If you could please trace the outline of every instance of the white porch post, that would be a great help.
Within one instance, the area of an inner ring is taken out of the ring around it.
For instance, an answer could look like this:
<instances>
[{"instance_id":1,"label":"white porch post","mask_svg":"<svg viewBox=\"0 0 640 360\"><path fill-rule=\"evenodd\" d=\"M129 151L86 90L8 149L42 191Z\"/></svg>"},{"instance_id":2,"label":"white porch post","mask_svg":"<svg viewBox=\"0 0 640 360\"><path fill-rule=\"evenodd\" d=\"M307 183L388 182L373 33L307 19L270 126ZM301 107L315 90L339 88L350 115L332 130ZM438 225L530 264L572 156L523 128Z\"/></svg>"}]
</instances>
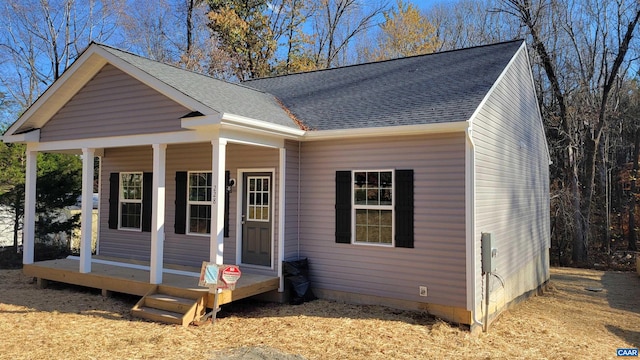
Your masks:
<instances>
[{"instance_id":1,"label":"white porch post","mask_svg":"<svg viewBox=\"0 0 640 360\"><path fill-rule=\"evenodd\" d=\"M30 150L28 145L27 147L26 154L26 166L25 189L25 203L23 229L23 264L34 264L34 258L35 226L35 219L36 215L35 211L36 205L36 190L37 168L37 151Z\"/></svg>"},{"instance_id":2,"label":"white porch post","mask_svg":"<svg viewBox=\"0 0 640 360\"><path fill-rule=\"evenodd\" d=\"M91 148L83 148L82 161L82 185L81 218L81 236L79 273L91 273L92 233L93 192L94 159L95 153L95 149Z\"/></svg>"},{"instance_id":3,"label":"white porch post","mask_svg":"<svg viewBox=\"0 0 640 360\"><path fill-rule=\"evenodd\" d=\"M286 191L286 148L279 148L279 177L278 192L279 196L278 203L278 277L280 278L280 282L278 292L284 292L284 281L282 265L284 258L285 227L286 197L285 195Z\"/></svg>"},{"instance_id":4,"label":"white porch post","mask_svg":"<svg viewBox=\"0 0 640 360\"><path fill-rule=\"evenodd\" d=\"M150 271L150 283L155 284L161 284L163 273L163 253L165 233L164 229L165 209L165 184L166 162L166 144L153 144L153 182L152 215L151 244Z\"/></svg>"},{"instance_id":5,"label":"white porch post","mask_svg":"<svg viewBox=\"0 0 640 360\"><path fill-rule=\"evenodd\" d=\"M224 226L224 193L226 185L225 182L225 173L226 151L227 139L219 139L212 140L212 202L210 244L210 261L219 264L223 264L224 238L223 228Z\"/></svg>"}]
</instances>

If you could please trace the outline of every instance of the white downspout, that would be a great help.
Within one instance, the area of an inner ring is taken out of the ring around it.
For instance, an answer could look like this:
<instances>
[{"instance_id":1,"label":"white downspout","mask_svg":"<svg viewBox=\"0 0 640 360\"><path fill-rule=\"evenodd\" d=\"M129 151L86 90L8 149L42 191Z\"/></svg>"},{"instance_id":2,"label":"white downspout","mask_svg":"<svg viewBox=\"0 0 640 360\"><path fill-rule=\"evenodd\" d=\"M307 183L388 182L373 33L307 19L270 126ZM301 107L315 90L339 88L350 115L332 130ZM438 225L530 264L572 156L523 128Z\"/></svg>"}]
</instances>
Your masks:
<instances>
[{"instance_id":1,"label":"white downspout","mask_svg":"<svg viewBox=\"0 0 640 360\"><path fill-rule=\"evenodd\" d=\"M467 263L469 267L467 270L467 278L468 284L467 288L469 293L467 300L467 306L472 314L472 325L481 325L484 329L484 323L477 319L476 304L477 269L476 260L475 227L475 198L476 194L475 187L476 174L475 167L475 145L473 140L471 122L466 131L466 152L465 159L466 165L465 176L466 190L465 188L466 198L466 210L467 224L466 229L467 251Z\"/></svg>"}]
</instances>

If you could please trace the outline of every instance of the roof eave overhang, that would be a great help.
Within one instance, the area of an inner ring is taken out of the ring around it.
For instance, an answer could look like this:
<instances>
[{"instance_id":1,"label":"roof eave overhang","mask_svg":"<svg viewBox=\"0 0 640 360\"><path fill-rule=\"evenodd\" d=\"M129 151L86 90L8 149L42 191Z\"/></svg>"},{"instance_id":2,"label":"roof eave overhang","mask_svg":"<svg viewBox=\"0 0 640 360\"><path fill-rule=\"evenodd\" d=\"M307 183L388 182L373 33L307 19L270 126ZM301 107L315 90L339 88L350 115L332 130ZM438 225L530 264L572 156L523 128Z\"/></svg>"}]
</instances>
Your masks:
<instances>
[{"instance_id":1,"label":"roof eave overhang","mask_svg":"<svg viewBox=\"0 0 640 360\"><path fill-rule=\"evenodd\" d=\"M436 123L413 125L409 125L386 127L347 129L312 131L307 131L301 140L308 141L334 140L339 139L358 138L381 137L418 135L463 132L467 130L470 124L467 120L463 121L440 123Z\"/></svg>"},{"instance_id":2,"label":"roof eave overhang","mask_svg":"<svg viewBox=\"0 0 640 360\"><path fill-rule=\"evenodd\" d=\"M5 143L22 143L39 142L40 138L40 129L36 129L31 131L13 135L9 135L8 133L1 137L2 141Z\"/></svg>"},{"instance_id":3,"label":"roof eave overhang","mask_svg":"<svg viewBox=\"0 0 640 360\"><path fill-rule=\"evenodd\" d=\"M181 119L181 126L187 129L204 131L218 129L238 130L236 131L258 133L282 138L299 140L305 133L306 131L285 126L229 113L223 113L219 115L207 115L191 117L186 117Z\"/></svg>"}]
</instances>

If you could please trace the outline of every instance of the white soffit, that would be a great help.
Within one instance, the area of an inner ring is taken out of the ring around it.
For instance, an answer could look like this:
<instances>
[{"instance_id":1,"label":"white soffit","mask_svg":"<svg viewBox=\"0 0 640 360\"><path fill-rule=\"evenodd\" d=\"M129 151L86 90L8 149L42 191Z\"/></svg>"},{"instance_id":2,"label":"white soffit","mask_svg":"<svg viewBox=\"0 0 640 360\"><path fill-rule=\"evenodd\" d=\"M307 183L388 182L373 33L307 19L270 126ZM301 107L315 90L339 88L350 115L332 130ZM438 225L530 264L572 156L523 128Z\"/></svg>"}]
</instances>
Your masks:
<instances>
[{"instance_id":1,"label":"white soffit","mask_svg":"<svg viewBox=\"0 0 640 360\"><path fill-rule=\"evenodd\" d=\"M307 141L315 141L336 139L355 138L380 137L387 136L401 136L431 134L449 133L466 131L469 125L469 121L460 121L456 122L437 123L387 127L371 128L348 129L313 131L307 131L304 135L302 140Z\"/></svg>"}]
</instances>

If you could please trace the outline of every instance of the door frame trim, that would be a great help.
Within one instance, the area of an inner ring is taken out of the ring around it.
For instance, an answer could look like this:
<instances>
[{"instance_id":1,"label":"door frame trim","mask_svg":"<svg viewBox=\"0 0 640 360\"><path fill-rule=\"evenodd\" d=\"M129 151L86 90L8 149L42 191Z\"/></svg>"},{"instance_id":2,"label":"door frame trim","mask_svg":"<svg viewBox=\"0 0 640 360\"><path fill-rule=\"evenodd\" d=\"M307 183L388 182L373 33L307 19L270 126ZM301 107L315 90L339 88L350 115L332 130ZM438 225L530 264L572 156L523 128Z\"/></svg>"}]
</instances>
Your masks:
<instances>
[{"instance_id":1,"label":"door frame trim","mask_svg":"<svg viewBox=\"0 0 640 360\"><path fill-rule=\"evenodd\" d=\"M276 208L275 195L278 188L275 185L276 168L237 168L236 187L237 187L236 202L236 264L240 265L244 267L260 269L266 269L275 270L275 244L276 240L275 235L275 229L278 223L275 222ZM270 219L271 225L271 257L270 266L266 266L251 264L246 264L242 263L242 208L244 192L244 173L271 173L271 194L273 194L270 199L271 213Z\"/></svg>"}]
</instances>

